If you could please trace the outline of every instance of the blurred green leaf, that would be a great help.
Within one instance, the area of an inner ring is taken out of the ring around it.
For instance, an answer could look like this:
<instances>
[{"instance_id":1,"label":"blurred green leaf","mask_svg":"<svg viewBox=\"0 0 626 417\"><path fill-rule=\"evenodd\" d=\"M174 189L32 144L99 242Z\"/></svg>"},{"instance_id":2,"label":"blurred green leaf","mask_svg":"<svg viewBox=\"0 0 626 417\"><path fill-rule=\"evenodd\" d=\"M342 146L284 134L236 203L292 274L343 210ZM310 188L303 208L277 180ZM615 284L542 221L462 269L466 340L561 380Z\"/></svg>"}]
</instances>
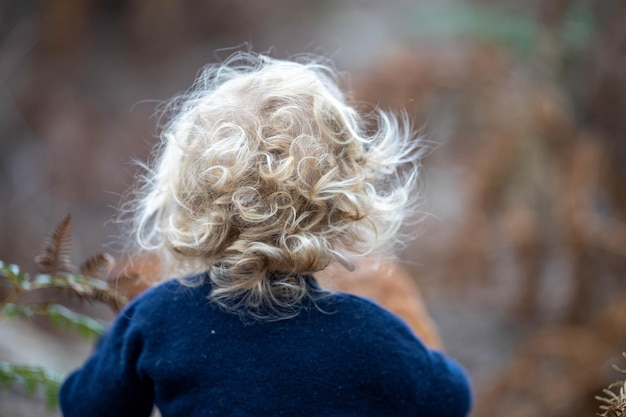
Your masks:
<instances>
[{"instance_id":1,"label":"blurred green leaf","mask_svg":"<svg viewBox=\"0 0 626 417\"><path fill-rule=\"evenodd\" d=\"M33 396L39 387L43 388L47 403L50 408L56 407L58 390L64 378L61 374L43 367L11 364L0 360L0 383L6 387L10 387L14 384L18 384L23 386L27 396Z\"/></svg>"},{"instance_id":2,"label":"blurred green leaf","mask_svg":"<svg viewBox=\"0 0 626 417\"><path fill-rule=\"evenodd\" d=\"M18 265L12 264L7 264L1 261L0 262L0 275L4 276L10 280L16 285L21 285L28 282L30 278L28 274L21 273Z\"/></svg>"},{"instance_id":3,"label":"blurred green leaf","mask_svg":"<svg viewBox=\"0 0 626 417\"><path fill-rule=\"evenodd\" d=\"M37 274L32 281L34 284L41 285L52 285L54 281L52 276L48 274Z\"/></svg>"},{"instance_id":4,"label":"blurred green leaf","mask_svg":"<svg viewBox=\"0 0 626 417\"><path fill-rule=\"evenodd\" d=\"M598 31L598 25L589 4L580 1L573 2L566 12L560 30L559 36L563 48L568 49L579 49L587 47L593 40Z\"/></svg>"},{"instance_id":5,"label":"blurred green leaf","mask_svg":"<svg viewBox=\"0 0 626 417\"><path fill-rule=\"evenodd\" d=\"M8 318L20 317L24 317L31 318L36 313L29 307L17 305L10 303L3 306L0 312L1 316Z\"/></svg>"},{"instance_id":6,"label":"blurred green leaf","mask_svg":"<svg viewBox=\"0 0 626 417\"><path fill-rule=\"evenodd\" d=\"M459 38L497 42L508 46L518 53L525 54L536 50L546 38L547 30L542 26L537 17L531 14L527 16L504 11L495 6L488 6L476 4L448 4L442 3L436 6L415 8L412 13L408 13L404 25L404 32L415 38L451 38L455 39ZM573 1L566 10L556 30L558 47L565 52L586 47L590 44L598 30L598 25L588 2Z\"/></svg>"},{"instance_id":7,"label":"blurred green leaf","mask_svg":"<svg viewBox=\"0 0 626 417\"><path fill-rule=\"evenodd\" d=\"M75 312L61 305L51 304L32 306L27 306L17 305L9 303L3 306L0 311L1 315L7 318L20 317L25 317L30 318L36 315L41 315L48 316L57 327L66 328L74 328L83 336L89 338L98 337L105 331L106 327L103 323L90 317Z\"/></svg>"},{"instance_id":8,"label":"blurred green leaf","mask_svg":"<svg viewBox=\"0 0 626 417\"><path fill-rule=\"evenodd\" d=\"M475 5L467 5L455 4L454 6L422 8L409 15L405 25L405 31L411 36L419 38L469 38L493 41L508 44L522 52L528 52L535 48L540 38L540 27L532 19L501 11L494 7Z\"/></svg>"},{"instance_id":9,"label":"blurred green leaf","mask_svg":"<svg viewBox=\"0 0 626 417\"><path fill-rule=\"evenodd\" d=\"M71 327L76 328L80 334L86 337L97 337L103 334L106 329L106 325L99 321L87 316L75 312L61 305L48 305L45 310L44 314L48 315L53 321L59 325L65 325Z\"/></svg>"}]
</instances>

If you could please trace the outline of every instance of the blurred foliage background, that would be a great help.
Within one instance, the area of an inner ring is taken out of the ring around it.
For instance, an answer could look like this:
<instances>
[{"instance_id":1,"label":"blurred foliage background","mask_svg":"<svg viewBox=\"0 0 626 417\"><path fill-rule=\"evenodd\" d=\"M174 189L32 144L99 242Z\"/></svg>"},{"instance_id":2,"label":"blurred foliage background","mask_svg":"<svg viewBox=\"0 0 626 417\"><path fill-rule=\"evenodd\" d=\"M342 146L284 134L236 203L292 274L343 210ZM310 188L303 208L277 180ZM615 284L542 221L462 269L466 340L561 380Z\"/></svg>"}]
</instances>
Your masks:
<instances>
[{"instance_id":1,"label":"blurred foliage background","mask_svg":"<svg viewBox=\"0 0 626 417\"><path fill-rule=\"evenodd\" d=\"M424 162L424 211L430 214L401 256L427 295L427 303L440 327L447 350L467 367L474 381L476 396L474 416L545 417L593 415L598 406L593 397L617 377L610 367L626 348L626 35L626 3L620 0L391 0L387 1L221 0L73 0L33 1L5 0L0 3L0 259L29 269L45 237L60 219L72 212L74 224L74 256L81 259L104 249L115 254L117 227L111 220L136 171L135 159L145 160L157 138L157 105L189 86L202 65L228 56L238 45L281 58L309 51L334 58L339 68L350 73L349 83L357 99L396 109L406 108L434 148ZM27 359L65 372L82 362L91 345L72 335L51 330L45 322L1 323L0 328L0 359ZM55 415L14 391L0 393L0 415Z\"/></svg>"}]
</instances>

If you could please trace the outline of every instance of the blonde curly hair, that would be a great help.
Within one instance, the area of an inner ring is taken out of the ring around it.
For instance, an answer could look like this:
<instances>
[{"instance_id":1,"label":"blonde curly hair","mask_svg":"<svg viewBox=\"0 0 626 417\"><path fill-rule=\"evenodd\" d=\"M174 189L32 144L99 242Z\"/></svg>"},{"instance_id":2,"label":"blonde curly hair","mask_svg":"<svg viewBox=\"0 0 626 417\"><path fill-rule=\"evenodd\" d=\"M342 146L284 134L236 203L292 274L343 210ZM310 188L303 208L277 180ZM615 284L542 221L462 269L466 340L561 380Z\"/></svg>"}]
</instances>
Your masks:
<instances>
[{"instance_id":1,"label":"blonde curly hair","mask_svg":"<svg viewBox=\"0 0 626 417\"><path fill-rule=\"evenodd\" d=\"M414 211L420 145L405 113L398 117L377 109L362 117L350 104L338 87L337 73L327 62L309 57L301 62L280 60L250 53L240 53L217 65L207 66L190 91L173 103L174 117L164 126L158 148L135 198L132 231L141 250L170 254L176 260L172 272L182 275L196 271L208 271L212 286L211 299L225 309L262 318L281 318L297 312L301 300L310 294L307 275L337 262L352 270L354 258L372 253L392 254L401 240L399 230L405 218Z\"/></svg>"}]
</instances>

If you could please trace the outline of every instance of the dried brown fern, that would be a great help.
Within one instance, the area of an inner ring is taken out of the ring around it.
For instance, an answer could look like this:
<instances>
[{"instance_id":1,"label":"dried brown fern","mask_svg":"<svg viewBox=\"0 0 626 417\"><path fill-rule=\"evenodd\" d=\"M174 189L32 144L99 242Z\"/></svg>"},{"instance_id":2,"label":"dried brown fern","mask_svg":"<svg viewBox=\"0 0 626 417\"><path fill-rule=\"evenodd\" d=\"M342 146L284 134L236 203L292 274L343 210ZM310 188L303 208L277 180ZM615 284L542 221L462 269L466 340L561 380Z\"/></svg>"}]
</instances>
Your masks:
<instances>
[{"instance_id":1,"label":"dried brown fern","mask_svg":"<svg viewBox=\"0 0 626 417\"><path fill-rule=\"evenodd\" d=\"M79 270L82 275L87 276L94 278L101 279L105 279L114 267L115 262L112 256L106 253L99 253L85 260L80 266Z\"/></svg>"},{"instance_id":2,"label":"dried brown fern","mask_svg":"<svg viewBox=\"0 0 626 417\"><path fill-rule=\"evenodd\" d=\"M129 298L115 289L111 289L108 282L96 279L83 279L79 280L67 280L69 285L65 285L63 288L68 295L79 298L80 300L92 302L99 302L107 305L113 312L117 313L129 302Z\"/></svg>"},{"instance_id":3,"label":"dried brown fern","mask_svg":"<svg viewBox=\"0 0 626 417\"><path fill-rule=\"evenodd\" d=\"M35 259L40 271L48 276L38 276L33 279L27 278L15 285L16 292L10 299L20 298L24 293L46 288L46 289L55 288L65 291L68 295L85 301L105 303L116 313L128 303L130 298L125 293L120 293L114 285L121 277L108 279L115 263L113 257L106 253L99 253L87 259L77 268L70 259L71 247L71 216L67 215L57 226L52 234L46 241L41 252Z\"/></svg>"},{"instance_id":4,"label":"dried brown fern","mask_svg":"<svg viewBox=\"0 0 626 417\"><path fill-rule=\"evenodd\" d=\"M4 318L45 316L54 324L61 327L70 327L89 337L99 337L105 330L105 324L87 315L76 312L51 300L28 296L50 290L62 291L71 296L91 302L95 301L107 304L113 311L117 312L128 303L128 297L118 293L103 278L109 275L114 263L110 255L103 253L90 257L82 263L79 271L70 260L71 244L71 217L68 215L58 224L53 233L46 241L41 252L35 259L42 273L34 276L20 271L18 265L8 265L0 260L0 281L8 281L11 292L0 301L0 318ZM48 369L36 366L13 364L0 360L0 388L20 384L24 386L27 394L33 394L39 386L45 391L50 405L55 406L59 387L62 381L62 376Z\"/></svg>"},{"instance_id":5,"label":"dried brown fern","mask_svg":"<svg viewBox=\"0 0 626 417\"><path fill-rule=\"evenodd\" d=\"M76 266L72 264L70 259L71 249L71 215L68 214L57 226L51 236L46 240L40 254L34 259L39 268L40 272L48 274L70 274L78 272Z\"/></svg>"},{"instance_id":6,"label":"dried brown fern","mask_svg":"<svg viewBox=\"0 0 626 417\"><path fill-rule=\"evenodd\" d=\"M598 407L603 412L595 414L599 417L626 417L626 380L621 380L612 384L607 388L603 389L603 392L607 397L596 396L597 400L605 403ZM619 372L626 375L626 369L622 369L614 365L613 367ZM626 352L622 354L626 359Z\"/></svg>"}]
</instances>

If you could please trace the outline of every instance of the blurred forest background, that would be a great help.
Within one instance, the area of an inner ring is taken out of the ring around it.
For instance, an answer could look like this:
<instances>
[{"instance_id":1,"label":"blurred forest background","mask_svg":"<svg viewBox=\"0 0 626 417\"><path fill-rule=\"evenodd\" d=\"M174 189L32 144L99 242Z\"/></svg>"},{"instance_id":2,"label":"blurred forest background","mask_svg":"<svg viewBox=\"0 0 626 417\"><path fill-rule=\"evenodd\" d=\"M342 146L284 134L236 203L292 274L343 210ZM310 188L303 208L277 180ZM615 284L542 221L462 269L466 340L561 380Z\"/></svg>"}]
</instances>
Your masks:
<instances>
[{"instance_id":1,"label":"blurred forest background","mask_svg":"<svg viewBox=\"0 0 626 417\"><path fill-rule=\"evenodd\" d=\"M439 325L447 351L463 363L473 378L477 401L472 416L547 417L591 416L598 410L594 396L619 376L609 365L624 365L620 353L626 349L626 10L623 0L363 0L210 0L70 0L38 1L0 0L0 259L34 271L33 259L52 228L69 212L73 218L73 256L79 260L103 250L117 255L115 209L136 175L135 159L146 160L157 136L156 106L189 86L202 66L227 56L245 42L254 50L282 58L307 51L333 57L339 69L348 71L356 99L407 111L435 146L424 162L425 211L431 214L414 234L419 236L400 256L425 293L428 306ZM0 321L0 359L38 363L65 373L83 361L92 344L39 323ZM15 391L0 391L0 416L56 415Z\"/></svg>"}]
</instances>

